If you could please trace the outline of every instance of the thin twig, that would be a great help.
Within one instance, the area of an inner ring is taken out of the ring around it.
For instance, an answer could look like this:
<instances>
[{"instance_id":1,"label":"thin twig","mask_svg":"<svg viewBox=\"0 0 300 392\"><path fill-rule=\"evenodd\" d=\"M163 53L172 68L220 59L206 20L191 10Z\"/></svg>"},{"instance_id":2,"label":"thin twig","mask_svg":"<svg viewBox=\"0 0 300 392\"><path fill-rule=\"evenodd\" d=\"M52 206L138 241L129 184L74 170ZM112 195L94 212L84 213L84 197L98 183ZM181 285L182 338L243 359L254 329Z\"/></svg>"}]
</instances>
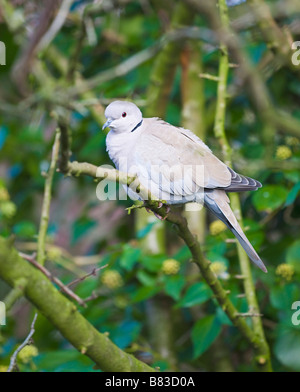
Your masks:
<instances>
[{"instance_id":1,"label":"thin twig","mask_svg":"<svg viewBox=\"0 0 300 392\"><path fill-rule=\"evenodd\" d=\"M259 317L259 318L263 316L263 314L259 313L245 312L247 313L237 313L236 316L239 317L248 317L252 318L255 317Z\"/></svg>"},{"instance_id":2,"label":"thin twig","mask_svg":"<svg viewBox=\"0 0 300 392\"><path fill-rule=\"evenodd\" d=\"M210 80L218 82L219 81L219 77L211 74L205 73L200 73L199 76L201 78Z\"/></svg>"},{"instance_id":3,"label":"thin twig","mask_svg":"<svg viewBox=\"0 0 300 392\"><path fill-rule=\"evenodd\" d=\"M98 271L99 271L107 267L109 265L107 264L98 268L94 268L91 272L87 274L82 277L78 278L75 280L67 284L67 287L70 287L79 283L83 281L89 277L92 276L96 276Z\"/></svg>"},{"instance_id":4,"label":"thin twig","mask_svg":"<svg viewBox=\"0 0 300 392\"><path fill-rule=\"evenodd\" d=\"M62 27L63 26L66 19L70 10L71 6L74 1L75 0L63 0L55 18L50 26L40 41L38 47L37 46L38 51L40 51L46 49L55 37Z\"/></svg>"},{"instance_id":5,"label":"thin twig","mask_svg":"<svg viewBox=\"0 0 300 392\"><path fill-rule=\"evenodd\" d=\"M6 296L4 299L4 302L6 307L6 311L10 310L17 301L23 296L23 292L22 287L19 287L19 285L11 289L11 290Z\"/></svg>"},{"instance_id":6,"label":"thin twig","mask_svg":"<svg viewBox=\"0 0 300 392\"><path fill-rule=\"evenodd\" d=\"M86 307L86 305L84 301L65 285L56 277L51 274L46 268L35 260L35 255L30 256L25 254L19 251L19 255L23 258L28 261L41 271L45 276L59 287L65 293L70 297L74 299L77 303L84 307Z\"/></svg>"},{"instance_id":7,"label":"thin twig","mask_svg":"<svg viewBox=\"0 0 300 392\"><path fill-rule=\"evenodd\" d=\"M96 292L92 292L91 296L88 297L84 299L85 304L86 303L94 300L100 297L101 294L97 294Z\"/></svg>"},{"instance_id":8,"label":"thin twig","mask_svg":"<svg viewBox=\"0 0 300 392\"><path fill-rule=\"evenodd\" d=\"M37 259L39 263L43 265L45 260L45 252L46 238L48 227L50 207L52 186L53 178L55 173L56 165L58 158L60 142L60 132L59 128L56 132L55 140L53 146L52 157L50 167L46 179L45 183L43 203L39 231L38 238Z\"/></svg>"},{"instance_id":9,"label":"thin twig","mask_svg":"<svg viewBox=\"0 0 300 392\"><path fill-rule=\"evenodd\" d=\"M14 369L16 365L17 356L20 352L25 346L29 345L32 337L35 332L35 323L38 315L39 314L35 313L31 326L30 331L28 335L22 344L16 349L11 358L9 367L7 371L8 372L13 372Z\"/></svg>"},{"instance_id":10,"label":"thin twig","mask_svg":"<svg viewBox=\"0 0 300 392\"><path fill-rule=\"evenodd\" d=\"M22 46L22 52L13 67L12 76L19 90L25 95L27 92L27 87L26 78L30 71L31 65L37 53L39 44L44 35L47 31L53 17L60 2L59 0L47 0L43 9L39 17L37 27L33 31L29 39L24 38L24 43Z\"/></svg>"}]
</instances>

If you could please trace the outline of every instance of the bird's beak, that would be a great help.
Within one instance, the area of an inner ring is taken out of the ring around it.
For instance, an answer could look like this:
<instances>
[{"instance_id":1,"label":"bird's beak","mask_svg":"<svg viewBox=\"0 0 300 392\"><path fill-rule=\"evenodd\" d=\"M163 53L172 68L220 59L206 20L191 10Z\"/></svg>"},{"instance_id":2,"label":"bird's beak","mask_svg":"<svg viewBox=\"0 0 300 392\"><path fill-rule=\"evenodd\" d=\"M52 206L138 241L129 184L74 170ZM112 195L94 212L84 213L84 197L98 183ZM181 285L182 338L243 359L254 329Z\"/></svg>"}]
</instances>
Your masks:
<instances>
[{"instance_id":1,"label":"bird's beak","mask_svg":"<svg viewBox=\"0 0 300 392\"><path fill-rule=\"evenodd\" d=\"M109 127L109 126L113 120L112 119L108 119L104 125L103 124L102 130L103 130L108 127Z\"/></svg>"}]
</instances>

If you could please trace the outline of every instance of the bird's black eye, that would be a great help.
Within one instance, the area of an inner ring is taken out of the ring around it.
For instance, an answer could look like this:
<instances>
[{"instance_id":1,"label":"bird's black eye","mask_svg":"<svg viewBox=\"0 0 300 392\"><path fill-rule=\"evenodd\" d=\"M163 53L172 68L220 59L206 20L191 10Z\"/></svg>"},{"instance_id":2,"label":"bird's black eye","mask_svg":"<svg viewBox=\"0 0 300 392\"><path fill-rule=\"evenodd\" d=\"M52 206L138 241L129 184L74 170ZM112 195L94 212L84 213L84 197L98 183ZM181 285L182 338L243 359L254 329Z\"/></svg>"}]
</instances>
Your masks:
<instances>
[{"instance_id":1,"label":"bird's black eye","mask_svg":"<svg viewBox=\"0 0 300 392\"><path fill-rule=\"evenodd\" d=\"M126 117L127 115L126 111L125 113L124 111L122 114L122 117Z\"/></svg>"}]
</instances>

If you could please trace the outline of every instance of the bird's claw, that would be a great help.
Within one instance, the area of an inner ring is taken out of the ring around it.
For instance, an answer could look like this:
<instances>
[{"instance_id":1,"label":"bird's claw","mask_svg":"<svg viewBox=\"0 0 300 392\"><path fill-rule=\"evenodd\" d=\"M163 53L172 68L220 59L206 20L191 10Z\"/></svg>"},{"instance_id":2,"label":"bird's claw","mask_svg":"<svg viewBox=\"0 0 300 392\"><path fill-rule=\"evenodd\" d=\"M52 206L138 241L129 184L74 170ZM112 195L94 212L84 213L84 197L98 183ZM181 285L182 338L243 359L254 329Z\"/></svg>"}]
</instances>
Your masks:
<instances>
[{"instance_id":1,"label":"bird's claw","mask_svg":"<svg viewBox=\"0 0 300 392\"><path fill-rule=\"evenodd\" d=\"M157 209L158 208L159 209L163 207L164 205L165 207L165 216L163 217L157 213L154 212L154 214L158 219L163 221L166 220L170 211L170 206L165 204L161 202L160 203L159 201Z\"/></svg>"},{"instance_id":2,"label":"bird's claw","mask_svg":"<svg viewBox=\"0 0 300 392\"><path fill-rule=\"evenodd\" d=\"M165 207L165 211L166 215L163 217L149 208L146 203L145 201L144 203L144 207L148 213L154 212L152 213L160 220L166 220L167 217L170 211L170 207L166 204L160 201L157 204L156 208L159 209L161 209L164 205Z\"/></svg>"},{"instance_id":3,"label":"bird's claw","mask_svg":"<svg viewBox=\"0 0 300 392\"><path fill-rule=\"evenodd\" d=\"M155 217L162 221L166 220L166 219L168 215L167 214L163 217L158 214L154 212Z\"/></svg>"}]
</instances>

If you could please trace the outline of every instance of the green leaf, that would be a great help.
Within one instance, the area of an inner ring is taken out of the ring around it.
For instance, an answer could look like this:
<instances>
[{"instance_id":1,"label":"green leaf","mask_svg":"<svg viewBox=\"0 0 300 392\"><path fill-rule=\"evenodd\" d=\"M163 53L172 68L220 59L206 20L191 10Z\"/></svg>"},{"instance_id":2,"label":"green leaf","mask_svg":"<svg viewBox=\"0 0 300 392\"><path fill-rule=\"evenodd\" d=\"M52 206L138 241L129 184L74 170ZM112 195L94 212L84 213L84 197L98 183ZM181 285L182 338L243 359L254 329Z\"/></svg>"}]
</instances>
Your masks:
<instances>
[{"instance_id":1,"label":"green leaf","mask_svg":"<svg viewBox=\"0 0 300 392\"><path fill-rule=\"evenodd\" d=\"M13 231L15 234L21 237L30 237L34 236L37 232L37 230L35 224L29 221L21 221L14 226Z\"/></svg>"},{"instance_id":2,"label":"green leaf","mask_svg":"<svg viewBox=\"0 0 300 392\"><path fill-rule=\"evenodd\" d=\"M126 244L123 249L123 251L122 255L120 259L120 265L125 269L129 271L130 269L131 271L134 265L138 260L140 256L141 252L141 250L136 248L131 247L129 244Z\"/></svg>"},{"instance_id":3,"label":"green leaf","mask_svg":"<svg viewBox=\"0 0 300 392\"><path fill-rule=\"evenodd\" d=\"M192 330L192 340L194 348L194 358L197 358L207 350L219 335L221 331L221 326L219 322L215 316L211 315L205 317L198 321L197 321Z\"/></svg>"},{"instance_id":4,"label":"green leaf","mask_svg":"<svg viewBox=\"0 0 300 392\"><path fill-rule=\"evenodd\" d=\"M282 286L278 286L271 288L270 294L270 298L272 306L277 309L283 310L290 309L292 303L297 300L299 299L299 290L297 285L293 283L289 283L291 284L286 284Z\"/></svg>"},{"instance_id":5,"label":"green leaf","mask_svg":"<svg viewBox=\"0 0 300 392\"><path fill-rule=\"evenodd\" d=\"M230 320L225 312L218 306L216 310L216 318L219 322L221 324L228 325L232 325L232 324L231 320Z\"/></svg>"},{"instance_id":6,"label":"green leaf","mask_svg":"<svg viewBox=\"0 0 300 392\"><path fill-rule=\"evenodd\" d=\"M294 328L285 326L281 326L278 333L277 342L276 340L274 351L277 358L283 365L295 371L300 371L300 328Z\"/></svg>"},{"instance_id":7,"label":"green leaf","mask_svg":"<svg viewBox=\"0 0 300 392\"><path fill-rule=\"evenodd\" d=\"M172 257L175 259L182 262L186 260L191 258L191 256L189 248L185 245L179 249L179 251Z\"/></svg>"},{"instance_id":8,"label":"green leaf","mask_svg":"<svg viewBox=\"0 0 300 392\"><path fill-rule=\"evenodd\" d=\"M147 236L150 232L152 228L152 227L156 224L158 223L155 221L153 222L148 223L148 224L138 231L136 235L138 239L141 239Z\"/></svg>"},{"instance_id":9,"label":"green leaf","mask_svg":"<svg viewBox=\"0 0 300 392\"><path fill-rule=\"evenodd\" d=\"M119 347L123 349L129 346L132 342L136 340L140 332L141 328L141 323L134 320L133 320L127 319L129 320L124 320L117 328L111 331L110 332L110 339Z\"/></svg>"},{"instance_id":10,"label":"green leaf","mask_svg":"<svg viewBox=\"0 0 300 392\"><path fill-rule=\"evenodd\" d=\"M94 221L87 218L82 218L78 220L77 220L73 226L72 227L72 245L74 245L78 240L84 236L93 228L98 224Z\"/></svg>"},{"instance_id":11,"label":"green leaf","mask_svg":"<svg viewBox=\"0 0 300 392\"><path fill-rule=\"evenodd\" d=\"M250 219L244 219L244 226L246 230L245 233L250 242L254 247L255 249L260 247L264 240L265 236L264 232L260 224L257 222Z\"/></svg>"},{"instance_id":12,"label":"green leaf","mask_svg":"<svg viewBox=\"0 0 300 392\"><path fill-rule=\"evenodd\" d=\"M180 298L180 294L185 284L185 278L181 275L178 275L174 276L166 276L165 279L165 292L176 301Z\"/></svg>"},{"instance_id":13,"label":"green leaf","mask_svg":"<svg viewBox=\"0 0 300 392\"><path fill-rule=\"evenodd\" d=\"M286 257L286 262L294 267L295 271L300 273L300 262L299 264L300 256L300 240L299 240L295 242L289 247Z\"/></svg>"},{"instance_id":14,"label":"green leaf","mask_svg":"<svg viewBox=\"0 0 300 392\"><path fill-rule=\"evenodd\" d=\"M166 256L164 255L146 255L142 257L141 258L141 262L147 270L151 271L152 272L157 272L160 270L161 270L163 262L166 258Z\"/></svg>"},{"instance_id":15,"label":"green leaf","mask_svg":"<svg viewBox=\"0 0 300 392\"><path fill-rule=\"evenodd\" d=\"M189 287L181 301L178 303L176 307L189 307L206 302L208 299L212 297L212 293L211 291L206 284L199 282L201 283L196 283Z\"/></svg>"},{"instance_id":16,"label":"green leaf","mask_svg":"<svg viewBox=\"0 0 300 392\"><path fill-rule=\"evenodd\" d=\"M286 199L285 206L287 206L293 204L296 199L297 196L300 190L300 182L296 183L298 184L295 184L291 191L289 193Z\"/></svg>"},{"instance_id":17,"label":"green leaf","mask_svg":"<svg viewBox=\"0 0 300 392\"><path fill-rule=\"evenodd\" d=\"M288 190L282 186L278 185L266 185L260 190L255 193L253 197L253 203L258 211L272 211L279 207L286 201L288 194Z\"/></svg>"},{"instance_id":18,"label":"green leaf","mask_svg":"<svg viewBox=\"0 0 300 392\"><path fill-rule=\"evenodd\" d=\"M147 272L143 270L139 270L141 271L138 271L137 276L138 280L145 286L155 286L156 280L156 276L154 276Z\"/></svg>"},{"instance_id":19,"label":"green leaf","mask_svg":"<svg viewBox=\"0 0 300 392\"><path fill-rule=\"evenodd\" d=\"M34 362L40 371L53 372L93 372L93 363L88 357L81 355L77 350L72 349L68 350L56 350L52 352L50 351L44 353L33 359Z\"/></svg>"},{"instance_id":20,"label":"green leaf","mask_svg":"<svg viewBox=\"0 0 300 392\"><path fill-rule=\"evenodd\" d=\"M150 286L144 286L135 291L131 298L131 302L134 303L140 302L145 300L155 295L160 291L160 287L154 286L156 287Z\"/></svg>"},{"instance_id":21,"label":"green leaf","mask_svg":"<svg viewBox=\"0 0 300 392\"><path fill-rule=\"evenodd\" d=\"M292 182L296 183L300 181L300 174L299 170L294 170L292 171L286 171L285 173L285 177Z\"/></svg>"}]
</instances>

